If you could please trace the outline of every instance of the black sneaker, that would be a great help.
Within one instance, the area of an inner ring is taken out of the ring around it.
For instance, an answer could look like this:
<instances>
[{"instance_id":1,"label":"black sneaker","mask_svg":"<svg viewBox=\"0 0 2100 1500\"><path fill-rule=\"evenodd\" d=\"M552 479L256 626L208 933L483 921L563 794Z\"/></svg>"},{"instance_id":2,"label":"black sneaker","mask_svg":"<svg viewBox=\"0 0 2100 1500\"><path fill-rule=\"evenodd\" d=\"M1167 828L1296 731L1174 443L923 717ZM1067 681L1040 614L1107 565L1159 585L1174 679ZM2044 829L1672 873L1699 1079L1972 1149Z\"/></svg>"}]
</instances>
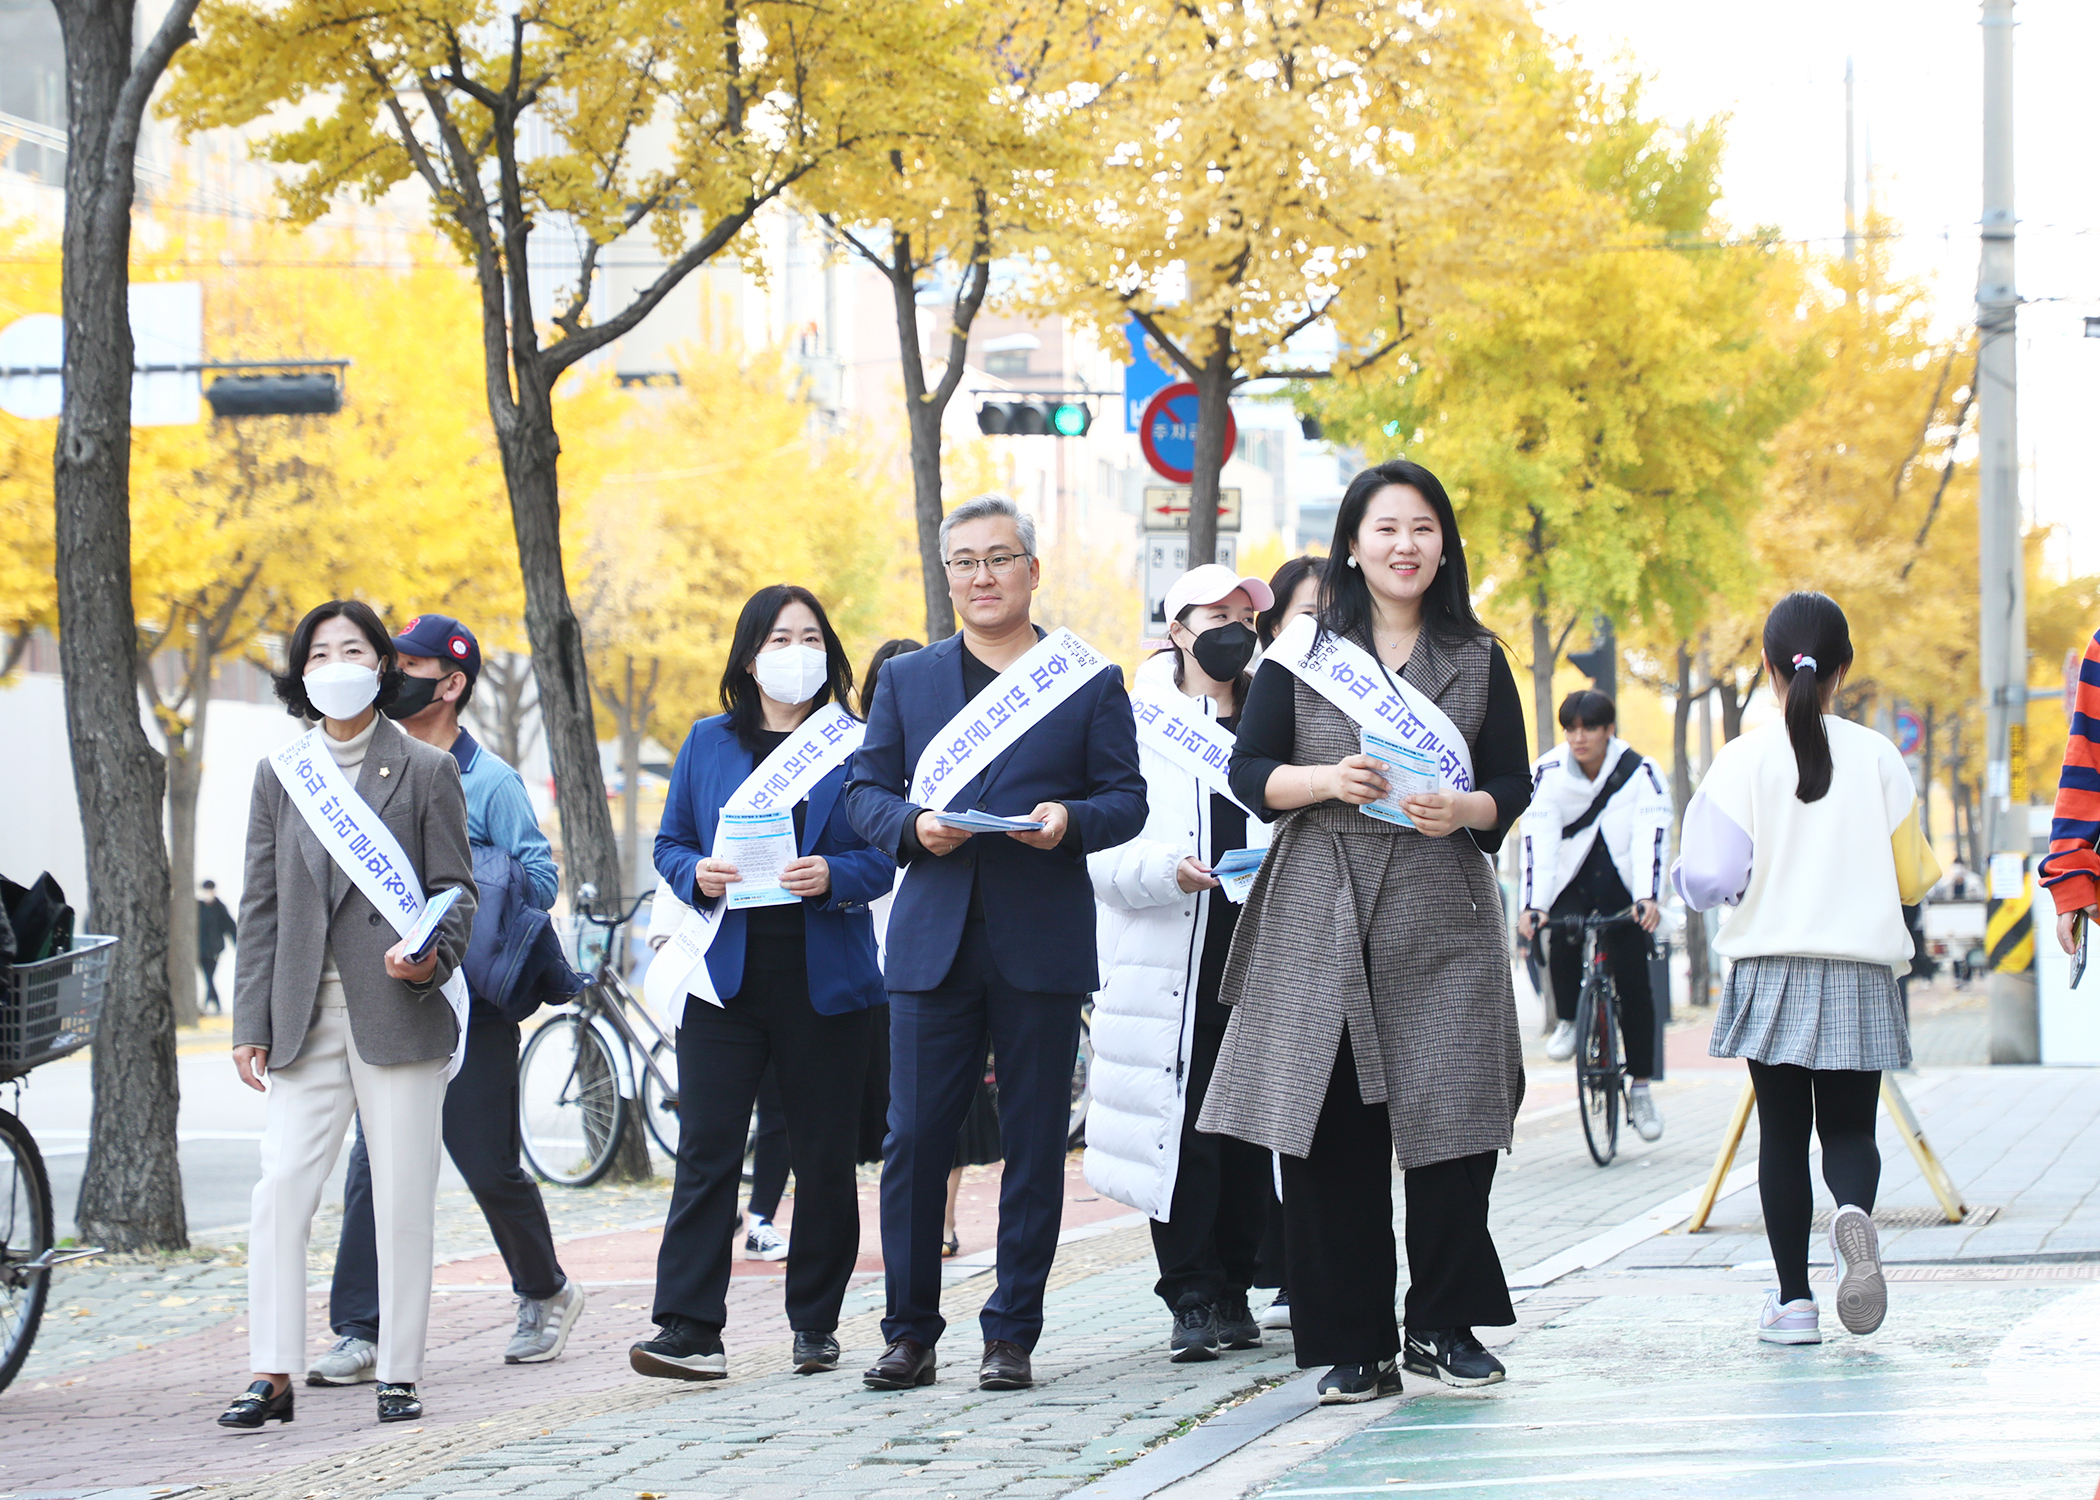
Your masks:
<instances>
[{"instance_id":1,"label":"black sneaker","mask_svg":"<svg viewBox=\"0 0 2100 1500\"><path fill-rule=\"evenodd\" d=\"M805 1375L836 1370L841 1356L840 1345L831 1333L810 1331L795 1331L793 1339L793 1364L795 1373Z\"/></svg>"},{"instance_id":2,"label":"black sneaker","mask_svg":"<svg viewBox=\"0 0 2100 1500\"><path fill-rule=\"evenodd\" d=\"M1474 1336L1470 1327L1438 1330L1406 1330L1402 1367L1409 1372L1434 1378L1457 1387L1477 1387L1503 1381L1507 1369Z\"/></svg>"},{"instance_id":3,"label":"black sneaker","mask_svg":"<svg viewBox=\"0 0 2100 1500\"><path fill-rule=\"evenodd\" d=\"M1261 1347L1263 1342L1260 1326L1249 1309L1245 1292L1226 1294L1217 1307L1218 1338L1222 1346L1229 1350L1247 1350Z\"/></svg>"},{"instance_id":4,"label":"black sneaker","mask_svg":"<svg viewBox=\"0 0 2100 1500\"><path fill-rule=\"evenodd\" d=\"M1172 1362L1181 1363L1208 1361L1217 1357L1220 1334L1217 1306L1203 1302L1184 1303L1176 1311L1170 1345Z\"/></svg>"},{"instance_id":5,"label":"black sneaker","mask_svg":"<svg viewBox=\"0 0 2100 1500\"><path fill-rule=\"evenodd\" d=\"M636 1373L652 1377L691 1380L713 1380L726 1378L726 1356L718 1331L708 1325L681 1320L661 1325L656 1338L633 1345L630 1350L630 1366Z\"/></svg>"},{"instance_id":6,"label":"black sneaker","mask_svg":"<svg viewBox=\"0 0 2100 1500\"><path fill-rule=\"evenodd\" d=\"M1287 1288L1279 1287L1269 1305L1260 1316L1260 1326L1266 1330L1290 1330L1291 1320Z\"/></svg>"},{"instance_id":7,"label":"black sneaker","mask_svg":"<svg viewBox=\"0 0 2100 1500\"><path fill-rule=\"evenodd\" d=\"M1334 1366L1317 1384L1319 1404L1352 1404L1401 1393L1402 1385L1399 1369L1393 1359L1374 1362Z\"/></svg>"}]
</instances>

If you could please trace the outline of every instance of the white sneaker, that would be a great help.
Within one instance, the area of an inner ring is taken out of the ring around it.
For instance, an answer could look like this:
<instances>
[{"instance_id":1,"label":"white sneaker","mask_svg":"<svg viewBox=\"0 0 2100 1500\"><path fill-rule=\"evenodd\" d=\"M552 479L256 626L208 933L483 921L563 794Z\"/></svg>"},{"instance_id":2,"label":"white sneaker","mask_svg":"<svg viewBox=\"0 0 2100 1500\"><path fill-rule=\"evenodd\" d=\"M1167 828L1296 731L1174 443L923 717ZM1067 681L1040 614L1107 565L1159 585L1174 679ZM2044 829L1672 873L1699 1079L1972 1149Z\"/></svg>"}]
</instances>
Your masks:
<instances>
[{"instance_id":1,"label":"white sneaker","mask_svg":"<svg viewBox=\"0 0 2100 1500\"><path fill-rule=\"evenodd\" d=\"M503 1356L507 1364L548 1362L561 1353L572 1328L586 1303L585 1292L572 1280L566 1280L555 1296L545 1299L519 1298L516 1328Z\"/></svg>"},{"instance_id":2,"label":"white sneaker","mask_svg":"<svg viewBox=\"0 0 2100 1500\"><path fill-rule=\"evenodd\" d=\"M767 1220L760 1219L753 1222L745 1237L745 1249L748 1256L762 1261L777 1262L785 1259L789 1253L789 1241Z\"/></svg>"},{"instance_id":3,"label":"white sneaker","mask_svg":"<svg viewBox=\"0 0 2100 1500\"><path fill-rule=\"evenodd\" d=\"M1664 1132L1663 1122L1650 1088L1635 1086L1628 1091L1627 1119L1643 1141L1650 1142L1658 1140Z\"/></svg>"},{"instance_id":4,"label":"white sneaker","mask_svg":"<svg viewBox=\"0 0 2100 1500\"><path fill-rule=\"evenodd\" d=\"M1575 1049L1575 1033L1572 1021L1561 1020L1547 1042L1546 1053L1550 1061L1563 1062L1571 1059Z\"/></svg>"},{"instance_id":5,"label":"white sneaker","mask_svg":"<svg viewBox=\"0 0 2100 1500\"><path fill-rule=\"evenodd\" d=\"M1839 1275L1836 1303L1841 1322L1848 1332L1858 1335L1873 1333L1883 1323L1887 1308L1887 1289L1879 1255L1878 1234L1869 1213L1855 1205L1841 1205L1833 1215L1828 1229L1834 1259Z\"/></svg>"},{"instance_id":6,"label":"white sneaker","mask_svg":"<svg viewBox=\"0 0 2100 1500\"><path fill-rule=\"evenodd\" d=\"M1817 1344L1821 1342L1818 1307L1811 1298L1782 1303L1776 1290L1769 1293L1760 1318L1758 1335L1761 1340L1777 1344L1794 1345Z\"/></svg>"},{"instance_id":7,"label":"white sneaker","mask_svg":"<svg viewBox=\"0 0 2100 1500\"><path fill-rule=\"evenodd\" d=\"M1290 1330L1291 1320L1287 1288L1279 1288L1271 1302L1258 1318L1259 1326L1265 1330Z\"/></svg>"},{"instance_id":8,"label":"white sneaker","mask_svg":"<svg viewBox=\"0 0 2100 1500\"><path fill-rule=\"evenodd\" d=\"M306 1376L307 1386L341 1386L376 1380L376 1345L371 1341L353 1336L344 1336L329 1350L315 1359Z\"/></svg>"}]
</instances>

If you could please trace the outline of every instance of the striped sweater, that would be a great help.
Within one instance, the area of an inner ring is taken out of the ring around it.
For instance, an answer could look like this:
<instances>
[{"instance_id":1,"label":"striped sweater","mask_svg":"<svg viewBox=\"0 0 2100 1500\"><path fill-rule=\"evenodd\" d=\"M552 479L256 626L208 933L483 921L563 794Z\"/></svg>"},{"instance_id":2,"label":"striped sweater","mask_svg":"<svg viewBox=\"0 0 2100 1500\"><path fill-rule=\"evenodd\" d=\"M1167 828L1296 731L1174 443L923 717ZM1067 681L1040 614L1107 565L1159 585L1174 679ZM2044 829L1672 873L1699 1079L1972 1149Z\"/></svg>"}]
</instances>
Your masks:
<instances>
[{"instance_id":1,"label":"striped sweater","mask_svg":"<svg viewBox=\"0 0 2100 1500\"><path fill-rule=\"evenodd\" d=\"M2068 738L2054 809L2050 851L2039 867L2040 883L2050 891L2059 915L2092 907L2100 897L2100 856L2094 848L2100 836L2100 632L2096 632L2081 661L2069 727Z\"/></svg>"}]
</instances>

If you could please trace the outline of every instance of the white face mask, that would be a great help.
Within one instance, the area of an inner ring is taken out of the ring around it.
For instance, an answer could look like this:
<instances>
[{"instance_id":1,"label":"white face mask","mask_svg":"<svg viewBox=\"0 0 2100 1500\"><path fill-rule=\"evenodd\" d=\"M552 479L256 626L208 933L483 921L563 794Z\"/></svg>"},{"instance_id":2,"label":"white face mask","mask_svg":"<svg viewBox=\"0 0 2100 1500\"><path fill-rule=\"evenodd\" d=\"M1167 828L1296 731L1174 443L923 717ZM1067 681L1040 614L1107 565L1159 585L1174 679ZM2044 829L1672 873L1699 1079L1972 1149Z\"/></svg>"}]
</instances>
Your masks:
<instances>
[{"instance_id":1,"label":"white face mask","mask_svg":"<svg viewBox=\"0 0 2100 1500\"><path fill-rule=\"evenodd\" d=\"M798 706L813 699L828 680L828 661L825 653L800 644L791 645L762 652L755 659L754 668L756 679L763 691L777 702Z\"/></svg>"},{"instance_id":2,"label":"white face mask","mask_svg":"<svg viewBox=\"0 0 2100 1500\"><path fill-rule=\"evenodd\" d=\"M371 704L379 691L379 676L372 668L348 662L333 662L306 673L303 679L305 693L312 706L325 717L340 721L353 718Z\"/></svg>"}]
</instances>

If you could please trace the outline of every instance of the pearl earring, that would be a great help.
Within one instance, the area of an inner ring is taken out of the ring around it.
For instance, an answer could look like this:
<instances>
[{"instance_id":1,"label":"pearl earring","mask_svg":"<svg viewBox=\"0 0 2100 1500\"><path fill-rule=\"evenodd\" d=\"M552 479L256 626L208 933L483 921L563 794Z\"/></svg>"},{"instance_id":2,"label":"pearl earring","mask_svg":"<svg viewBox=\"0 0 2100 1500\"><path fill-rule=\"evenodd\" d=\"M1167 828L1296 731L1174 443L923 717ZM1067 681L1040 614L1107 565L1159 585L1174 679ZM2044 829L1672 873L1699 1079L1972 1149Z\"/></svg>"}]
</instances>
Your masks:
<instances>
[{"instance_id":1,"label":"pearl earring","mask_svg":"<svg viewBox=\"0 0 2100 1500\"><path fill-rule=\"evenodd\" d=\"M1346 560L1346 565L1353 569L1359 566L1358 561L1355 556L1351 555Z\"/></svg>"}]
</instances>

